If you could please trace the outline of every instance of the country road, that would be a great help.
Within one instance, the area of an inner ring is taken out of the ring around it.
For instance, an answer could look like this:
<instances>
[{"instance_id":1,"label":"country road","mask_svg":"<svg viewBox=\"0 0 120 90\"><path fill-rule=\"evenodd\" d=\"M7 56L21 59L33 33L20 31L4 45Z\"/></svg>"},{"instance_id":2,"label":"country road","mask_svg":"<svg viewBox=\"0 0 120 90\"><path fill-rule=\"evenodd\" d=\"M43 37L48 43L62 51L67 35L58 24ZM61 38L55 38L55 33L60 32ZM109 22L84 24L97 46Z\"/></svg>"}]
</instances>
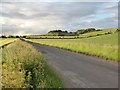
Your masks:
<instances>
[{"instance_id":1,"label":"country road","mask_svg":"<svg viewBox=\"0 0 120 90\"><path fill-rule=\"evenodd\" d=\"M118 64L110 62L100 59L96 57L87 56L85 55L72 52L56 48L48 46L46 46L38 44L31 43L29 42L31 44L36 48L37 48L38 51L42 52L43 56L47 59L48 64L58 73L64 84L66 88L117 88L118 86Z\"/></svg>"}]
</instances>

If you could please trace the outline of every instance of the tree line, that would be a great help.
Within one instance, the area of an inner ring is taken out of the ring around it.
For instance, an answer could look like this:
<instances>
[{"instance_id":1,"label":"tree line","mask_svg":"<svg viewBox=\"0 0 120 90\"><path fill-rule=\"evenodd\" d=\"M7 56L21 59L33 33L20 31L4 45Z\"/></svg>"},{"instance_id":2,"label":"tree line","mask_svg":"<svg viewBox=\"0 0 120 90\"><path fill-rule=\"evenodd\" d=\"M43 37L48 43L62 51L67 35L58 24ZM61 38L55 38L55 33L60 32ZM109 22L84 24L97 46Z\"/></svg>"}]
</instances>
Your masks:
<instances>
[{"instance_id":1,"label":"tree line","mask_svg":"<svg viewBox=\"0 0 120 90\"><path fill-rule=\"evenodd\" d=\"M50 31L46 34L44 35L49 36L77 36L81 34L84 34L89 32L98 31L102 31L100 29L90 28L86 29L81 29L74 32L69 32L65 30L66 31L58 30L54 30Z\"/></svg>"},{"instance_id":2,"label":"tree line","mask_svg":"<svg viewBox=\"0 0 120 90\"><path fill-rule=\"evenodd\" d=\"M26 38L26 36L20 36L16 35L16 36L11 35L7 36L6 35L2 35L1 37L0 35L0 38Z\"/></svg>"}]
</instances>

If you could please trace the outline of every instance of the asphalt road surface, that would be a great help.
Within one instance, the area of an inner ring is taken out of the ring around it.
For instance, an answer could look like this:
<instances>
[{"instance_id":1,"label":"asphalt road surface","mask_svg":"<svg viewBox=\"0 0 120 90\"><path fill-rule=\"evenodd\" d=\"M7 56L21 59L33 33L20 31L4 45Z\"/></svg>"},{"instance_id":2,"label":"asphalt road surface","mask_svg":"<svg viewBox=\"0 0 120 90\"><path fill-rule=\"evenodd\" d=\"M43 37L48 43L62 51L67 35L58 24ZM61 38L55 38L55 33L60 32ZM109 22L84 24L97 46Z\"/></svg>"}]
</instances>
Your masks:
<instances>
[{"instance_id":1,"label":"asphalt road surface","mask_svg":"<svg viewBox=\"0 0 120 90\"><path fill-rule=\"evenodd\" d=\"M47 60L48 64L56 71L62 80L66 88L117 88L118 86L118 64L117 64L100 59L96 57L88 56L85 55L72 52L60 49L48 46L46 46L38 44L30 43L39 51L40 51Z\"/></svg>"}]
</instances>

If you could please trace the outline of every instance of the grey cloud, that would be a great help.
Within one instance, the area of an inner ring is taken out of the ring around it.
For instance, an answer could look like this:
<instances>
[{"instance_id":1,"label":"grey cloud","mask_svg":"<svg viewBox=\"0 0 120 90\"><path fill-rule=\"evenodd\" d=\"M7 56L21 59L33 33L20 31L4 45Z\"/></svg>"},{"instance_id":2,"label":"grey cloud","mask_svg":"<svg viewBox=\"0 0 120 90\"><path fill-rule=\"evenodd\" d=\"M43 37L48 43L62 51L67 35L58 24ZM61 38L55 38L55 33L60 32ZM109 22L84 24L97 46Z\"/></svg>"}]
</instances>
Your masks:
<instances>
[{"instance_id":1,"label":"grey cloud","mask_svg":"<svg viewBox=\"0 0 120 90\"><path fill-rule=\"evenodd\" d=\"M78 18L88 15L95 13L97 5L100 5L100 3L46 3L48 4L44 3L40 3L38 4L32 3L14 3L16 4L11 4L16 6L14 7L18 9L14 10L7 9L10 11L6 13L7 12L4 12L5 10L6 11L7 8L3 7L3 11L4 9L3 13L2 11L3 15L3 16L10 17L21 18L25 19L29 19L40 18L48 16L58 16L70 20L68 19L72 17L73 18L79 17ZM32 15L28 16L26 16L27 11L25 14L25 12L21 14L20 12L22 8L28 8L32 11L30 12L35 11L36 11L36 13ZM40 9L43 8L43 10ZM22 7L21 9L19 8Z\"/></svg>"},{"instance_id":2,"label":"grey cloud","mask_svg":"<svg viewBox=\"0 0 120 90\"><path fill-rule=\"evenodd\" d=\"M83 2L83 0L43 0L45 1L41 0L0 0L3 2ZM119 0L84 0L84 2L119 2Z\"/></svg>"},{"instance_id":3,"label":"grey cloud","mask_svg":"<svg viewBox=\"0 0 120 90\"><path fill-rule=\"evenodd\" d=\"M14 25L10 25L2 24L4 25L0 26L2 29L2 34L13 34L18 33L18 28L19 30L18 26Z\"/></svg>"},{"instance_id":4,"label":"grey cloud","mask_svg":"<svg viewBox=\"0 0 120 90\"><path fill-rule=\"evenodd\" d=\"M70 31L72 30L72 31L76 29L77 28L86 28L90 27L101 28L116 27L116 22L112 22L116 20L117 22L117 13L116 9L117 9L116 3L100 3L84 2L80 2L74 3L76 2L70 3L71 2L61 3L57 3L53 2L55 3L4 3L2 7L3 7L3 10L1 12L4 18L8 18L10 20L15 19L19 19L23 20L23 23L27 21L31 20L31 22L35 22L38 24L36 28L36 26L31 28L21 28L14 23L13 24L12 22L13 26L6 24L6 26L3 25L3 32L6 33L16 33L21 31L25 33L24 34L30 33L31 34L40 34L47 33L49 30L54 29L66 29ZM99 20L99 18L95 16L100 15L101 15L102 18ZM91 22L87 23L86 20L91 20ZM108 15L106 16L108 17L104 17L104 14ZM112 17L111 14L114 14ZM6 22L9 23L10 23L10 21ZM105 23L107 24L102 24Z\"/></svg>"},{"instance_id":5,"label":"grey cloud","mask_svg":"<svg viewBox=\"0 0 120 90\"><path fill-rule=\"evenodd\" d=\"M106 18L106 19L94 22L97 24L93 25L97 27L98 28L102 28L100 27L105 28L107 28L105 27L110 28L117 28L118 26L118 24L116 23L119 23L112 18ZM106 21L108 22L110 23L106 23Z\"/></svg>"},{"instance_id":6,"label":"grey cloud","mask_svg":"<svg viewBox=\"0 0 120 90\"><path fill-rule=\"evenodd\" d=\"M20 35L20 34L34 34L39 32L40 33L41 31L39 31L40 29L37 29L35 30L35 28L20 28L18 25L5 25L4 23L2 26L0 26L2 28L2 32L0 34L6 34L6 35L17 35L18 34ZM21 33L21 32L23 32ZM34 30L34 31L33 31ZM34 32L34 33L33 33Z\"/></svg>"},{"instance_id":7,"label":"grey cloud","mask_svg":"<svg viewBox=\"0 0 120 90\"><path fill-rule=\"evenodd\" d=\"M101 20L94 21L90 23L82 23L80 24L84 26L82 27L88 27L101 28L117 28L118 26L117 27L118 23L117 25L118 21L117 20L115 21L116 20L112 17L108 17L110 18L106 18Z\"/></svg>"}]
</instances>

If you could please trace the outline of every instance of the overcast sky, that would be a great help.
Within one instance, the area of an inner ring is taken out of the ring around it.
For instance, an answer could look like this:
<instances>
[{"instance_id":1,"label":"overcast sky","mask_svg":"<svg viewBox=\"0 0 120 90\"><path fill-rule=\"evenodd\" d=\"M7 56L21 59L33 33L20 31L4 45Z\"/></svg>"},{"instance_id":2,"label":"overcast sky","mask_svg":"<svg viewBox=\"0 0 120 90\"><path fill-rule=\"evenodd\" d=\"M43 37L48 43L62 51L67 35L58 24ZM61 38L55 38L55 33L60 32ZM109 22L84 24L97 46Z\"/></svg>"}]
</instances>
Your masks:
<instances>
[{"instance_id":1,"label":"overcast sky","mask_svg":"<svg viewBox=\"0 0 120 90\"><path fill-rule=\"evenodd\" d=\"M88 28L117 28L118 18L118 3L116 2L13 2L5 2L1 4L0 3L1 10L0 8L0 13L2 13L0 16L0 26L2 29L2 34L10 35L9 34L13 35L34 34L44 34L51 30L58 29L72 31L76 31L77 29Z\"/></svg>"}]
</instances>

